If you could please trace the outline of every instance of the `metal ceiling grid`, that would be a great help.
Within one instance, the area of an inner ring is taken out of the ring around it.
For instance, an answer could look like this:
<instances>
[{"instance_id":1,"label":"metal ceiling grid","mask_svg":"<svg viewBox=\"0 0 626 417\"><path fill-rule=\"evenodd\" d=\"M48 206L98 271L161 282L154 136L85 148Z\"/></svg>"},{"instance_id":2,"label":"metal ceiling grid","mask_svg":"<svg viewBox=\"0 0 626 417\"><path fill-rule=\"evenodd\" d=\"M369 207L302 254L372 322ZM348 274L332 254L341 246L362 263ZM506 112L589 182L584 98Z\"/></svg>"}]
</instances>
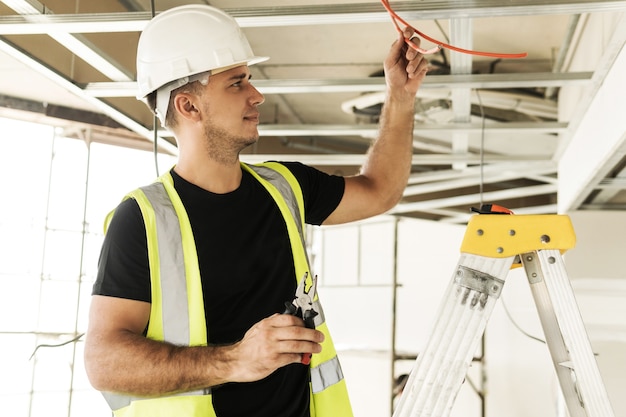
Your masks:
<instances>
[{"instance_id":1,"label":"metal ceiling grid","mask_svg":"<svg viewBox=\"0 0 626 417\"><path fill-rule=\"evenodd\" d=\"M547 0L481 1L452 1L393 2L394 10L410 22L420 21L419 28L459 46L491 50L530 51L528 60L517 62L478 59L454 53L432 56L434 68L421 89L416 104L414 171L402 202L393 212L398 215L464 223L470 214L468 208L484 200L508 205L517 212L547 213L580 209L624 209L624 155L626 128L623 120L598 121L613 106L624 110L626 102L604 91L605 80L614 80L613 66L624 59L626 1ZM377 110L385 87L380 65L394 34L388 15L378 1L312 4L297 0L259 7L252 1L212 1L234 15L247 33L256 52L275 58L253 70L256 86L267 97L260 132L264 139L241 158L250 161L270 159L297 159L336 173L357 169L368 143L376 135ZM148 144L154 139L152 115L134 97L134 53L139 32L151 17L149 1L137 0L71 2L54 0L42 4L35 0L2 0L0 7L0 70L2 74L0 107L32 108L33 101L57 106L56 120L77 107L85 111L81 121L101 133L97 137L114 137L119 129L129 130ZM571 187L569 165L580 164L581 154L594 144L584 132L598 125L607 133L598 154ZM174 140L161 130L157 142L163 152L176 153ZM38 81L36 92L23 82L25 71ZM188 2L157 1L158 11ZM598 59L577 65L577 60L591 50ZM95 115L111 119L108 123L95 122ZM610 88L624 88L617 79ZM573 94L580 99L562 102Z\"/></svg>"}]
</instances>

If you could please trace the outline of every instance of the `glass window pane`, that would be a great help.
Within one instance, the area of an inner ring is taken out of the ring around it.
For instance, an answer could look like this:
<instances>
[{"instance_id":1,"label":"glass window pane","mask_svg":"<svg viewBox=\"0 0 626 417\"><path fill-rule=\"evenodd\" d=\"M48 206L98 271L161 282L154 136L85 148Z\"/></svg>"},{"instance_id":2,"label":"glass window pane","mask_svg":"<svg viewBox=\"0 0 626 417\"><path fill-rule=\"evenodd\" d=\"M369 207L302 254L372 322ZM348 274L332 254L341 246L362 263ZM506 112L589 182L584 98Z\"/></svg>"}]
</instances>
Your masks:
<instances>
[{"instance_id":1,"label":"glass window pane","mask_svg":"<svg viewBox=\"0 0 626 417\"><path fill-rule=\"evenodd\" d=\"M69 404L69 391L54 391L52 392L35 392L32 396L32 405L30 417L67 417Z\"/></svg>"},{"instance_id":2,"label":"glass window pane","mask_svg":"<svg viewBox=\"0 0 626 417\"><path fill-rule=\"evenodd\" d=\"M88 312L103 235L103 221L107 213L115 207L126 193L140 186L151 183L157 177L153 152L94 143L88 147L84 141L62 137L62 132L51 127L0 118L0 147L0 176L5 179L3 186L4 194L12 198L0 206L0 344L3 353L0 357L0 403L13 417L62 416L79 416L110 417L111 413L102 396L90 386L84 369L82 341L57 347L40 347L30 359L37 345L62 343L74 338L75 331L83 332L87 329ZM160 172L168 171L176 160L172 156L158 155ZM30 175L15 175L25 171Z\"/></svg>"},{"instance_id":3,"label":"glass window pane","mask_svg":"<svg viewBox=\"0 0 626 417\"><path fill-rule=\"evenodd\" d=\"M74 282L46 280L42 282L41 300L39 305L40 311L38 330L42 332L61 333L71 333L75 331L76 321L78 294L78 283Z\"/></svg>"},{"instance_id":4,"label":"glass window pane","mask_svg":"<svg viewBox=\"0 0 626 417\"><path fill-rule=\"evenodd\" d=\"M25 394L30 393L31 389L32 376L34 361L29 358L34 350L36 338L33 334L0 334L0 346L2 346L2 355L0 355L0 393L12 395ZM4 403L0 398L0 405Z\"/></svg>"},{"instance_id":5,"label":"glass window pane","mask_svg":"<svg viewBox=\"0 0 626 417\"><path fill-rule=\"evenodd\" d=\"M3 178L3 196L11 196L11 204L0 204L0 219L10 219L14 223L31 223L31 218L45 218L46 203L48 195L48 179L52 154L51 147L53 132L52 127L0 118L0 125L2 129L2 135L0 135L0 178ZM25 171L29 175L22 175Z\"/></svg>"},{"instance_id":6,"label":"glass window pane","mask_svg":"<svg viewBox=\"0 0 626 417\"><path fill-rule=\"evenodd\" d=\"M89 381L85 370L84 359L84 344L82 340L75 343L75 347L76 351L74 358L74 374L72 382L72 389L77 390L90 390L91 386Z\"/></svg>"},{"instance_id":7,"label":"glass window pane","mask_svg":"<svg viewBox=\"0 0 626 417\"><path fill-rule=\"evenodd\" d=\"M80 273L80 265L82 249L82 233L76 232L53 230L49 230L46 237L45 256L44 260L43 277L59 280L63 280L78 281Z\"/></svg>"},{"instance_id":8,"label":"glass window pane","mask_svg":"<svg viewBox=\"0 0 626 417\"><path fill-rule=\"evenodd\" d=\"M39 276L10 275L0 275L0 332L19 332L34 331L36 328L39 309L40 281ZM7 345L1 344L3 353Z\"/></svg>"},{"instance_id":9,"label":"glass window pane","mask_svg":"<svg viewBox=\"0 0 626 417\"><path fill-rule=\"evenodd\" d=\"M54 156L52 168L50 175L50 195L48 217L48 226L55 229L82 230L85 202L85 196L88 150L86 144L80 140L56 137L54 143Z\"/></svg>"},{"instance_id":10,"label":"glass window pane","mask_svg":"<svg viewBox=\"0 0 626 417\"><path fill-rule=\"evenodd\" d=\"M110 409L101 394L93 390L87 391L74 391L72 397L71 412L70 417L111 417L112 414Z\"/></svg>"},{"instance_id":11,"label":"glass window pane","mask_svg":"<svg viewBox=\"0 0 626 417\"><path fill-rule=\"evenodd\" d=\"M2 406L3 410L7 410L10 411L10 417L29 417L30 401L30 394L0 394L0 403Z\"/></svg>"},{"instance_id":12,"label":"glass window pane","mask_svg":"<svg viewBox=\"0 0 626 417\"><path fill-rule=\"evenodd\" d=\"M79 305L79 310L77 320L77 332L82 333L86 332L88 324L88 320L89 310L91 300L91 296L93 284L92 282L81 282L80 286Z\"/></svg>"},{"instance_id":13,"label":"glass window pane","mask_svg":"<svg viewBox=\"0 0 626 417\"><path fill-rule=\"evenodd\" d=\"M98 261L103 240L102 229L102 225L100 225L99 234L93 233L87 233L85 236L82 271L83 275L82 280L93 282L97 274Z\"/></svg>"},{"instance_id":14,"label":"glass window pane","mask_svg":"<svg viewBox=\"0 0 626 417\"><path fill-rule=\"evenodd\" d=\"M0 223L0 274L35 274L39 275L41 271L43 247L45 234L43 224L33 224L30 219L19 220L11 217L11 221Z\"/></svg>"},{"instance_id":15,"label":"glass window pane","mask_svg":"<svg viewBox=\"0 0 626 417\"><path fill-rule=\"evenodd\" d=\"M73 342L62 346L61 344L71 339L71 336L38 335L37 344L39 347L36 351L33 359L35 362L35 369L33 381L33 391L56 391L65 390L69 391L71 384L72 363L73 353Z\"/></svg>"}]
</instances>

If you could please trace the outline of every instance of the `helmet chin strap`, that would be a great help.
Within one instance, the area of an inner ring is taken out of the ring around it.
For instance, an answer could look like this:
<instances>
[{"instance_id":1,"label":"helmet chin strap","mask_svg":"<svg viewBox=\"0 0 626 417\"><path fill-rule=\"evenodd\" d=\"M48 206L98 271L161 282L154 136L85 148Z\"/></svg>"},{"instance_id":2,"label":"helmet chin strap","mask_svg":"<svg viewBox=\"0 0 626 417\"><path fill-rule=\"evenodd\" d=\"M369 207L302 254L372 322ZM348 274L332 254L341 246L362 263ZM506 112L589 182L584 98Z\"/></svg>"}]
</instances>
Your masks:
<instances>
[{"instance_id":1,"label":"helmet chin strap","mask_svg":"<svg viewBox=\"0 0 626 417\"><path fill-rule=\"evenodd\" d=\"M172 89L165 86L157 90L157 94L156 103L155 113L161 123L161 126L166 127L166 121L167 111L169 104L169 100Z\"/></svg>"}]
</instances>

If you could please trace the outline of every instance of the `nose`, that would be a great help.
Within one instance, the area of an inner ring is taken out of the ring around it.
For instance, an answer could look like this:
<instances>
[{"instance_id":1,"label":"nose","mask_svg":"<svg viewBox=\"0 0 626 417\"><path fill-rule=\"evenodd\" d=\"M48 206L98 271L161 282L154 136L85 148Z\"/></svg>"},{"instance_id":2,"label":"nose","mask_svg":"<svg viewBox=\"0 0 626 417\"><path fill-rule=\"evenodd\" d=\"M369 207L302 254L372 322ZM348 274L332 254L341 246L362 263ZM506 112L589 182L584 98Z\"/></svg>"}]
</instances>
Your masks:
<instances>
[{"instance_id":1,"label":"nose","mask_svg":"<svg viewBox=\"0 0 626 417\"><path fill-rule=\"evenodd\" d=\"M251 90L250 102L254 105L258 106L258 105L262 104L265 100L264 95L257 90L252 84L250 84Z\"/></svg>"}]
</instances>

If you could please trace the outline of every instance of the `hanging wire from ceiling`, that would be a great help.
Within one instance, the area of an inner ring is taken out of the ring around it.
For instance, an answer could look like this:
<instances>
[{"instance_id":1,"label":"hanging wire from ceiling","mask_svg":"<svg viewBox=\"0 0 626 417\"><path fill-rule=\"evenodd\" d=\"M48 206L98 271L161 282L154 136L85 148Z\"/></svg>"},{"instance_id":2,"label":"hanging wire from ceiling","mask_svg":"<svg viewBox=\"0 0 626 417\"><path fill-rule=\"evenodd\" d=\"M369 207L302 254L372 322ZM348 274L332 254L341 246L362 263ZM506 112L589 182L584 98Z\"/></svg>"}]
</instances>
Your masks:
<instances>
[{"instance_id":1,"label":"hanging wire from ceiling","mask_svg":"<svg viewBox=\"0 0 626 417\"><path fill-rule=\"evenodd\" d=\"M477 88L475 91L478 101L481 118L481 131L480 146L479 150L480 154L479 171L480 178L479 179L479 207L483 207L484 181L484 156L485 134L485 114L483 105L481 97Z\"/></svg>"},{"instance_id":2,"label":"hanging wire from ceiling","mask_svg":"<svg viewBox=\"0 0 626 417\"><path fill-rule=\"evenodd\" d=\"M156 175L158 177L160 176L160 172L158 162L158 130L159 122L156 113L157 112L153 112L153 150ZM153 19L156 13L155 10L155 1L151 0L151 15Z\"/></svg>"},{"instance_id":3,"label":"hanging wire from ceiling","mask_svg":"<svg viewBox=\"0 0 626 417\"><path fill-rule=\"evenodd\" d=\"M479 191L479 207L483 208L484 180L484 164L485 142L485 121L486 121L484 108L479 90L477 88L475 91L479 107L481 118L481 135L479 153L480 151L480 161L479 166L480 170ZM501 301L504 310L508 318L515 328L525 336L529 338L542 343L546 343L544 340L529 333L522 328L513 317L509 310L505 301L504 297L501 297Z\"/></svg>"},{"instance_id":4,"label":"hanging wire from ceiling","mask_svg":"<svg viewBox=\"0 0 626 417\"><path fill-rule=\"evenodd\" d=\"M533 335L528 332L521 327L513 317L510 311L507 306L507 304L504 299L504 297L502 297L502 305L505 312L505 313L510 321L514 326L517 330L525 336L531 339L541 343L546 344L546 341L539 337Z\"/></svg>"}]
</instances>

